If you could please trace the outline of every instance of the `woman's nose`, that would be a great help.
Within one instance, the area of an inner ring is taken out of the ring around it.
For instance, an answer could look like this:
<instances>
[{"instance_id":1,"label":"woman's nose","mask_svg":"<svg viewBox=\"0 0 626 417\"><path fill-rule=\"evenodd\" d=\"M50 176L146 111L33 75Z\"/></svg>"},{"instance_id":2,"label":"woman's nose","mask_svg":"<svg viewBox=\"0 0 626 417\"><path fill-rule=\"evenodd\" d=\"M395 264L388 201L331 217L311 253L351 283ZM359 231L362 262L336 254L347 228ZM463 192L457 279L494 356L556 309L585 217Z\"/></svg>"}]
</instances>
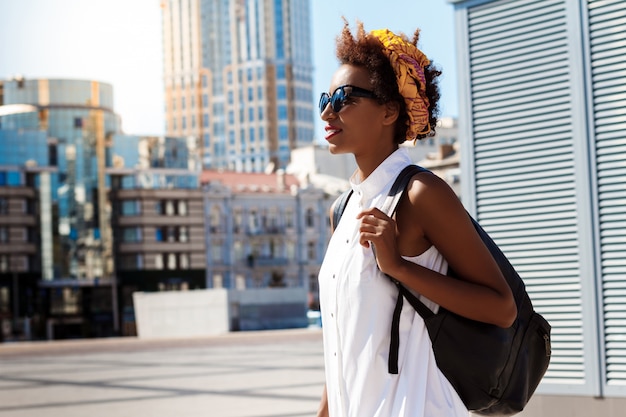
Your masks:
<instances>
[{"instance_id":1,"label":"woman's nose","mask_svg":"<svg viewBox=\"0 0 626 417\"><path fill-rule=\"evenodd\" d=\"M324 109L322 111L320 115L320 117L322 120L326 120L330 118L335 116L336 114L332 109L331 103L328 103Z\"/></svg>"}]
</instances>

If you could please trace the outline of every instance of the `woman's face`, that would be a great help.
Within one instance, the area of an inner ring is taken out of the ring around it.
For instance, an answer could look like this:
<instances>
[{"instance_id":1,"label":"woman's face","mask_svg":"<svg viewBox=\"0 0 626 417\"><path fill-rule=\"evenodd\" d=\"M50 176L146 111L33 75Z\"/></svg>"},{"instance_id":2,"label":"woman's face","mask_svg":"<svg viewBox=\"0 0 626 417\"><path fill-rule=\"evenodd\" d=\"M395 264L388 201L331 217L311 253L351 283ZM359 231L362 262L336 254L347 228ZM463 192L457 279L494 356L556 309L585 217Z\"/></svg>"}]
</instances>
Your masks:
<instances>
[{"instance_id":1,"label":"woman's face","mask_svg":"<svg viewBox=\"0 0 626 417\"><path fill-rule=\"evenodd\" d=\"M375 151L376 145L381 139L381 133L385 126L384 122L386 106L378 103L375 98L367 97L371 91L368 71L364 68L350 65L341 65L332 77L329 92L329 97L335 92L340 95L335 96L335 111L332 102L321 111L321 119L326 122L325 127L325 138L328 142L330 152L334 154L341 153L352 153L356 155L364 152ZM348 98L344 100L337 100L341 95L341 91L337 91L338 87L347 85L357 87L357 89L346 88L342 89Z\"/></svg>"}]
</instances>

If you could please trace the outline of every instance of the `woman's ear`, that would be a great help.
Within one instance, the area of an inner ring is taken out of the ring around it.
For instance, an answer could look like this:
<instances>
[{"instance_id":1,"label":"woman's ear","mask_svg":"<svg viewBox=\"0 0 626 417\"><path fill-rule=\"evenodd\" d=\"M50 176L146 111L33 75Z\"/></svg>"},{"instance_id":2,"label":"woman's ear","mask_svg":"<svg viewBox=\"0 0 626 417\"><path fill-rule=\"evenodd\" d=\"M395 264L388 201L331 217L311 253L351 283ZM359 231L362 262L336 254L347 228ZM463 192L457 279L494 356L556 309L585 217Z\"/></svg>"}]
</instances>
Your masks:
<instances>
[{"instance_id":1,"label":"woman's ear","mask_svg":"<svg viewBox=\"0 0 626 417\"><path fill-rule=\"evenodd\" d=\"M400 107L398 103L393 101L391 102L385 103L385 112L383 122L384 125L394 125L399 116Z\"/></svg>"}]
</instances>

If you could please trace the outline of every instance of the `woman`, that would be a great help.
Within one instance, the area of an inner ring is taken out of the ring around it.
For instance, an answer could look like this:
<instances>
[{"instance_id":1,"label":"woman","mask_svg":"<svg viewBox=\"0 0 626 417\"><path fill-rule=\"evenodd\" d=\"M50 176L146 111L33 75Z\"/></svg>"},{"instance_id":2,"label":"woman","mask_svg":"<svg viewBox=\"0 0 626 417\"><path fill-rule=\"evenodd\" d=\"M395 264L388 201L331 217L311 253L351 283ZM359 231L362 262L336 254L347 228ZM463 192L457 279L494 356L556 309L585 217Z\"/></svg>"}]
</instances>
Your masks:
<instances>
[{"instance_id":1,"label":"woman","mask_svg":"<svg viewBox=\"0 0 626 417\"><path fill-rule=\"evenodd\" d=\"M516 309L512 294L497 265L475 231L461 203L447 184L431 173L419 173L412 178L393 219L379 209L400 170L412 162L406 150L398 145L407 140L417 140L434 134L439 96L437 78L440 74L417 47L419 30L410 42L404 34L397 35L387 30L378 30L367 33L359 22L355 37L346 23L337 41L337 56L341 64L332 78L329 93L323 93L320 102L321 117L325 122L325 136L332 154L353 153L358 167L350 180L354 192L332 237L319 275L325 358L326 381L318 416L342 417L467 416L468 412L451 385L437 368L424 321L407 302L401 312L398 374L388 374L390 326L398 289L385 274L393 277L416 293L435 311L439 306L472 319L507 327L515 320ZM446 277L449 264L461 279Z\"/></svg>"}]
</instances>

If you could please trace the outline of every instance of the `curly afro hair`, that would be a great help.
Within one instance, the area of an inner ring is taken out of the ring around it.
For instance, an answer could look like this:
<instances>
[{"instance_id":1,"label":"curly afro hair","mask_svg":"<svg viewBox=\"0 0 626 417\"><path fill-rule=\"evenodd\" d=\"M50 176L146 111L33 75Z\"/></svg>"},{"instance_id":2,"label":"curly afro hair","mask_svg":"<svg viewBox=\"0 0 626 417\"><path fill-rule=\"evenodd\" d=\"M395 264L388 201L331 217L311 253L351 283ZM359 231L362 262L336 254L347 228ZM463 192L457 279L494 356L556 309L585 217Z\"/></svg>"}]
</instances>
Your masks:
<instances>
[{"instance_id":1,"label":"curly afro hair","mask_svg":"<svg viewBox=\"0 0 626 417\"><path fill-rule=\"evenodd\" d=\"M376 38L366 33L362 22L357 22L356 38L351 32L348 23L344 17L344 26L341 33L336 40L336 54L341 64L346 64L365 68L369 72L372 89L376 95L379 103L397 102L400 107L400 115L395 125L394 140L398 145L406 141L406 134L409 120L404 99L399 90L394 71L389 60L383 50L383 44ZM440 92L438 82L441 71L433 66L432 61L429 66L424 68L426 83L426 93L429 100L429 122L431 129L429 133L417 135L416 139L434 136L439 114L439 106ZM416 29L411 43L417 47L420 30ZM408 38L402 33L397 34L408 42Z\"/></svg>"}]
</instances>

